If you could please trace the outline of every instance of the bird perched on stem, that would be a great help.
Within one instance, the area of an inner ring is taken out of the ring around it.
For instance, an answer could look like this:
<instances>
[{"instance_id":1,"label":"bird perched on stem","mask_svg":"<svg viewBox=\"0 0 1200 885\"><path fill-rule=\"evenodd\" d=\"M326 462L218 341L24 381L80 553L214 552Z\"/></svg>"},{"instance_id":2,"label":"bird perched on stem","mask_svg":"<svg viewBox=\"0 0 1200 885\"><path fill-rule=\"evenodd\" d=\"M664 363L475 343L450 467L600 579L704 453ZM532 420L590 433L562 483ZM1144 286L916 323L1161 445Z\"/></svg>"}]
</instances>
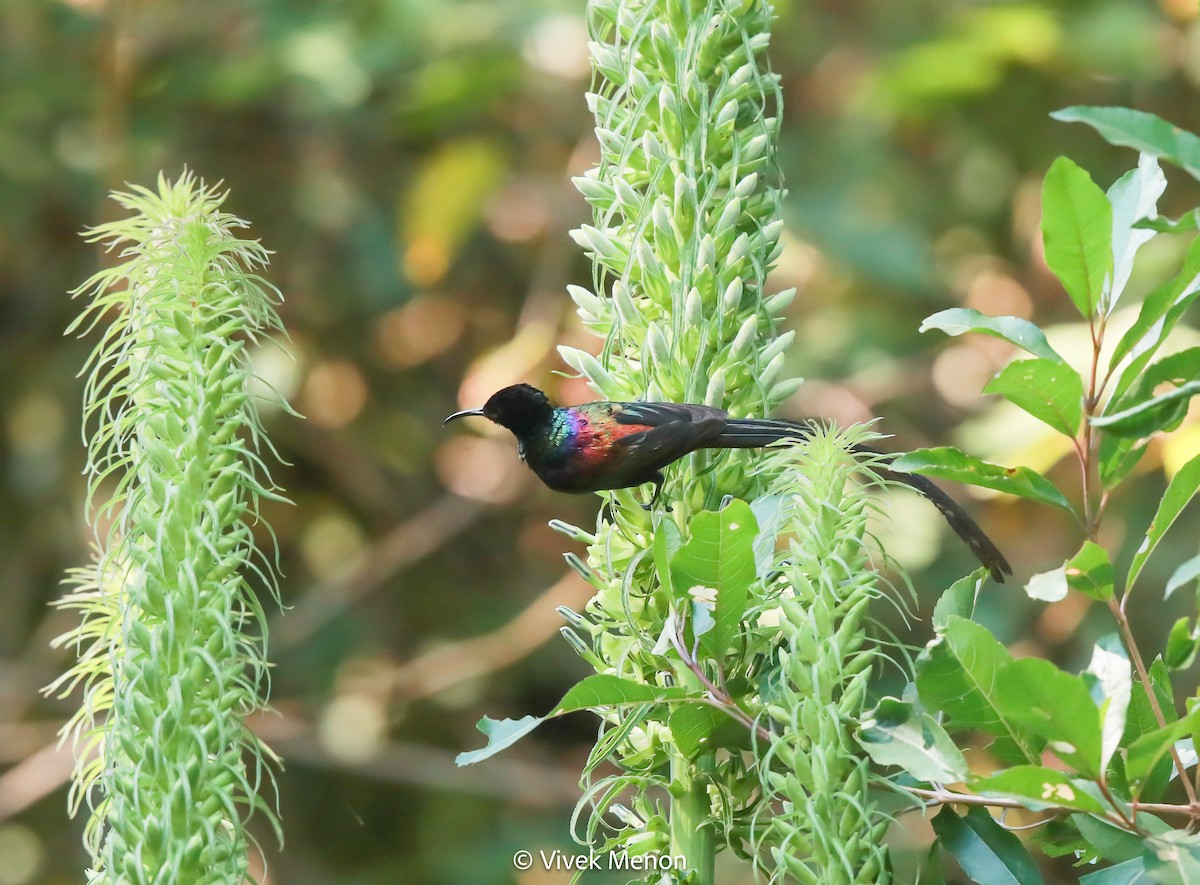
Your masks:
<instances>
[{"instance_id":1,"label":"bird perched on stem","mask_svg":"<svg viewBox=\"0 0 1200 885\"><path fill-rule=\"evenodd\" d=\"M811 423L731 417L723 410L702 405L641 402L601 402L555 408L543 392L527 384L517 384L495 392L481 408L462 410L448 416L443 424L469 416L482 416L513 432L522 459L551 490L574 493L621 489L654 482L655 490L648 509L657 501L664 481L663 468L686 455L701 449L757 448L788 439L806 439L814 432ZM951 527L999 583L1012 571L1007 561L967 512L927 478L874 466L878 475L912 487L935 505ZM853 448L859 454L881 456L876 450L860 445Z\"/></svg>"}]
</instances>

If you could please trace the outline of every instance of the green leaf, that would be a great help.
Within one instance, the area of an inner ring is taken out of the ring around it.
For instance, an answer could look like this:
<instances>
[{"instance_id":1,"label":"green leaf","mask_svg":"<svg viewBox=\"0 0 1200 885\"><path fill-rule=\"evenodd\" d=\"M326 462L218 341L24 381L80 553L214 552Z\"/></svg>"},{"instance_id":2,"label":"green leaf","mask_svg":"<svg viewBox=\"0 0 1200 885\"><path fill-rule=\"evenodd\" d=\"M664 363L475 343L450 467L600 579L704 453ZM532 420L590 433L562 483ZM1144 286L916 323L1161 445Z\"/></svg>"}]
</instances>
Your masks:
<instances>
[{"instance_id":1,"label":"green leaf","mask_svg":"<svg viewBox=\"0 0 1200 885\"><path fill-rule=\"evenodd\" d=\"M1091 815L1075 814L1070 818L1085 840L1105 859L1115 862L1122 862L1141 857L1143 849L1142 838L1137 835ZM1161 833L1170 832L1172 828L1160 819L1141 811L1138 815L1138 825L1151 833Z\"/></svg>"},{"instance_id":2,"label":"green leaf","mask_svg":"<svg viewBox=\"0 0 1200 885\"><path fill-rule=\"evenodd\" d=\"M1087 172L1065 157L1059 157L1052 165L1044 180L1042 195L1042 229L1046 264L1058 278L1084 318L1092 318L1106 299L1113 278L1113 210L1108 198Z\"/></svg>"},{"instance_id":3,"label":"green leaf","mask_svg":"<svg viewBox=\"0 0 1200 885\"><path fill-rule=\"evenodd\" d=\"M1100 802L1074 782L1066 772L1033 765L1022 765L1003 770L994 775L971 783L973 791L988 796L998 796L1019 799L1025 807L1036 810L1054 807L1066 807L1087 812L1102 813L1106 810Z\"/></svg>"},{"instance_id":4,"label":"green leaf","mask_svg":"<svg viewBox=\"0 0 1200 885\"><path fill-rule=\"evenodd\" d=\"M949 718L947 725L953 730L975 729L997 736L992 751L1004 761L1036 761L1039 749L1029 731L1003 714L996 695L997 674L1012 661L1008 651L985 628L963 618L951 615L942 634L927 646L918 659L916 685L922 703L928 710L944 712Z\"/></svg>"},{"instance_id":5,"label":"green leaf","mask_svg":"<svg viewBox=\"0 0 1200 885\"><path fill-rule=\"evenodd\" d=\"M1147 838L1143 858L1146 874L1150 881L1167 885L1200 885L1200 835L1179 830Z\"/></svg>"},{"instance_id":6,"label":"green leaf","mask_svg":"<svg viewBox=\"0 0 1200 885\"><path fill-rule=\"evenodd\" d=\"M1040 885L1043 881L1036 865L1017 837L994 821L985 809L972 807L964 817L960 817L946 806L932 821L933 828L944 848L953 854L966 875L980 885Z\"/></svg>"},{"instance_id":7,"label":"green leaf","mask_svg":"<svg viewBox=\"0 0 1200 885\"><path fill-rule=\"evenodd\" d=\"M711 747L714 733L723 726L732 721L728 714L705 703L687 703L676 706L668 718L668 726L679 750L688 758L693 758L702 750ZM746 730L739 725L740 730L744 734Z\"/></svg>"},{"instance_id":8,"label":"green leaf","mask_svg":"<svg viewBox=\"0 0 1200 885\"><path fill-rule=\"evenodd\" d=\"M723 656L733 641L746 608L749 588L757 576L754 544L758 531L757 521L749 505L742 500L733 500L719 512L703 511L693 517L690 524L691 538L671 557L671 570L677 597L682 598L691 587L700 586L717 589L717 596L713 628L702 636L701 643L706 652L715 657Z\"/></svg>"},{"instance_id":9,"label":"green leaf","mask_svg":"<svg viewBox=\"0 0 1200 885\"><path fill-rule=\"evenodd\" d=\"M760 496L751 502L750 506L759 527L753 546L757 578L764 581L774 566L777 538L783 524L784 506L784 496L777 494Z\"/></svg>"},{"instance_id":10,"label":"green leaf","mask_svg":"<svg viewBox=\"0 0 1200 885\"><path fill-rule=\"evenodd\" d=\"M1109 434L1102 434L1100 440L1100 479L1105 489L1111 490L1124 480L1139 462L1146 450L1146 443L1124 438Z\"/></svg>"},{"instance_id":11,"label":"green leaf","mask_svg":"<svg viewBox=\"0 0 1200 885\"><path fill-rule=\"evenodd\" d=\"M986 385L983 392L987 394L999 394L1052 428L1069 437L1074 437L1078 430L1083 416L1083 404L1084 392L1082 379L1073 368L1062 363L1044 359L1017 360L1007 366Z\"/></svg>"},{"instance_id":12,"label":"green leaf","mask_svg":"<svg viewBox=\"0 0 1200 885\"><path fill-rule=\"evenodd\" d=\"M533 716L526 716L516 720L511 719L495 720L485 716L477 723L477 729L488 738L488 745L478 750L460 753L455 759L457 766L471 765L488 758L511 745L532 731L545 720L541 717Z\"/></svg>"},{"instance_id":13,"label":"green leaf","mask_svg":"<svg viewBox=\"0 0 1200 885\"><path fill-rule=\"evenodd\" d=\"M916 450L902 455L893 462L891 469L901 472L915 473L970 484L1003 492L1063 509L1073 514L1073 509L1065 497L1049 480L1026 467L1009 468L973 457L953 447L936 447Z\"/></svg>"},{"instance_id":14,"label":"green leaf","mask_svg":"<svg viewBox=\"0 0 1200 885\"><path fill-rule=\"evenodd\" d=\"M970 620L973 615L977 598L987 576L987 569L980 568L956 581L944 592L935 605L932 617L932 624L936 631L941 632L945 629L949 617L953 615Z\"/></svg>"},{"instance_id":15,"label":"green leaf","mask_svg":"<svg viewBox=\"0 0 1200 885\"><path fill-rule=\"evenodd\" d=\"M1137 251L1155 235L1154 231L1138 225L1138 220L1157 215L1157 201L1165 190L1167 182L1154 157L1144 153L1139 155L1138 166L1123 176L1108 189L1107 197L1113 208L1113 231L1112 236L1114 276L1104 312L1107 316L1116 305L1130 277Z\"/></svg>"},{"instance_id":16,"label":"green leaf","mask_svg":"<svg viewBox=\"0 0 1200 885\"><path fill-rule=\"evenodd\" d=\"M1148 780L1157 764L1168 757L1176 742L1190 736L1200 725L1200 704L1184 717L1141 736L1131 744L1126 752L1125 769L1127 779L1131 786L1135 788L1135 795L1139 792L1138 788Z\"/></svg>"},{"instance_id":17,"label":"green leaf","mask_svg":"<svg viewBox=\"0 0 1200 885\"><path fill-rule=\"evenodd\" d=\"M1200 577L1200 553L1185 562L1178 567L1167 582L1164 598L1168 598L1178 589L1188 583Z\"/></svg>"},{"instance_id":18,"label":"green leaf","mask_svg":"<svg viewBox=\"0 0 1200 885\"><path fill-rule=\"evenodd\" d=\"M655 529L653 549L653 562L660 584L670 598L676 598L677 595L673 585L670 567L671 559L683 543L679 526L665 513L660 515Z\"/></svg>"},{"instance_id":19,"label":"green leaf","mask_svg":"<svg viewBox=\"0 0 1200 885\"><path fill-rule=\"evenodd\" d=\"M1119 396L1113 398L1105 409L1107 413L1116 413L1153 399L1162 385L1167 384L1178 386L1200 378L1200 347L1192 347L1167 356L1146 368ZM1179 402L1158 419L1160 429L1173 429L1187 414L1188 404L1186 399Z\"/></svg>"},{"instance_id":20,"label":"green leaf","mask_svg":"<svg viewBox=\"0 0 1200 885\"><path fill-rule=\"evenodd\" d=\"M1175 520L1191 500L1200 485L1200 454L1181 467L1172 478L1161 501L1157 512L1149 527L1144 541L1133 558L1126 583L1127 589L1132 587L1146 561Z\"/></svg>"},{"instance_id":21,"label":"green leaf","mask_svg":"<svg viewBox=\"0 0 1200 885\"><path fill-rule=\"evenodd\" d=\"M1200 292L1200 236L1192 241L1185 256L1182 269L1177 275L1152 290L1143 301L1137 319L1116 345L1110 363L1116 367L1127 355L1134 357L1122 375L1114 392L1114 400L1119 398L1139 376L1142 369Z\"/></svg>"},{"instance_id":22,"label":"green leaf","mask_svg":"<svg viewBox=\"0 0 1200 885\"><path fill-rule=\"evenodd\" d=\"M968 772L965 758L943 727L929 714L912 704L890 697L886 697L865 717L854 735L873 761L884 766L899 766L917 780L925 782L955 782L965 780Z\"/></svg>"},{"instance_id":23,"label":"green leaf","mask_svg":"<svg viewBox=\"0 0 1200 885\"><path fill-rule=\"evenodd\" d=\"M1167 429L1181 421L1187 410L1190 398L1200 392L1200 380L1194 380L1122 411L1092 418L1091 424L1113 434L1134 439L1145 438L1156 432Z\"/></svg>"},{"instance_id":24,"label":"green leaf","mask_svg":"<svg viewBox=\"0 0 1200 885\"><path fill-rule=\"evenodd\" d=\"M1113 597L1114 589L1114 573L1107 550L1094 542L1087 540L1078 553L1065 564L1065 577L1070 587L1098 601L1104 602Z\"/></svg>"},{"instance_id":25,"label":"green leaf","mask_svg":"<svg viewBox=\"0 0 1200 885\"><path fill-rule=\"evenodd\" d=\"M969 332L987 334L1007 340L1035 356L1051 361L1065 364L1065 360L1050 346L1042 330L1028 320L1010 316L990 317L974 309L962 308L951 308L929 316L923 322L919 331L924 332L930 329L938 329L953 337Z\"/></svg>"},{"instance_id":26,"label":"green leaf","mask_svg":"<svg viewBox=\"0 0 1200 885\"><path fill-rule=\"evenodd\" d=\"M1196 178L1200 178L1200 138L1150 113L1119 107L1072 106L1055 112L1049 116L1059 121L1084 123L1092 127L1110 144L1131 147L1175 164Z\"/></svg>"},{"instance_id":27,"label":"green leaf","mask_svg":"<svg viewBox=\"0 0 1200 885\"><path fill-rule=\"evenodd\" d=\"M1190 620L1187 616L1183 616L1176 620L1169 632L1167 641L1163 656L1164 663L1171 669L1180 670L1190 667L1200 649L1200 635L1193 627Z\"/></svg>"},{"instance_id":28,"label":"green leaf","mask_svg":"<svg viewBox=\"0 0 1200 885\"><path fill-rule=\"evenodd\" d=\"M1133 226L1140 229L1146 229L1161 233L1174 234L1188 233L1200 229L1200 208L1187 213L1176 219L1160 216L1152 218L1142 218Z\"/></svg>"},{"instance_id":29,"label":"green leaf","mask_svg":"<svg viewBox=\"0 0 1200 885\"><path fill-rule=\"evenodd\" d=\"M1049 746L1059 757L1082 773L1095 778L1101 774L1102 734L1100 712L1083 679L1063 671L1049 661L1035 658L1023 658L1004 666L996 676L996 701L1002 717L1021 725L1049 742Z\"/></svg>"},{"instance_id":30,"label":"green leaf","mask_svg":"<svg viewBox=\"0 0 1200 885\"><path fill-rule=\"evenodd\" d=\"M1143 860L1137 857L1096 872L1085 875L1080 878L1080 885L1136 885L1141 877L1144 870Z\"/></svg>"}]
</instances>

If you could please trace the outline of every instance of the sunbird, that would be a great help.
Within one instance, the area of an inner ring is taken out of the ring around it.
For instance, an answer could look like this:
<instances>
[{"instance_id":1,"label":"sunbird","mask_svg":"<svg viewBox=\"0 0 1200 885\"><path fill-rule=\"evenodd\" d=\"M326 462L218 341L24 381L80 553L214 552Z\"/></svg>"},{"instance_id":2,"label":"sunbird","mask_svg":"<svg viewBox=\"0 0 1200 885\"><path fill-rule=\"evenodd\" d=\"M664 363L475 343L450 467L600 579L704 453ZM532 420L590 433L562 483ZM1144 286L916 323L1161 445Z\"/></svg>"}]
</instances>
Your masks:
<instances>
[{"instance_id":1,"label":"sunbird","mask_svg":"<svg viewBox=\"0 0 1200 885\"><path fill-rule=\"evenodd\" d=\"M520 457L545 485L558 492L580 493L629 488L653 482L655 491L646 509L650 509L659 497L664 481L663 469L689 453L704 449L760 448L787 439L803 440L813 435L812 423L750 418L733 418L721 409L702 405L655 402L599 402L556 408L542 391L528 384L516 384L495 392L481 408L461 410L448 416L442 425L464 417L481 416L510 430L516 438ZM930 501L998 583L1012 572L1010 564L968 513L926 477L888 470L877 465L889 457L865 445L855 445L854 452L875 457L874 471L882 477L910 486Z\"/></svg>"}]
</instances>

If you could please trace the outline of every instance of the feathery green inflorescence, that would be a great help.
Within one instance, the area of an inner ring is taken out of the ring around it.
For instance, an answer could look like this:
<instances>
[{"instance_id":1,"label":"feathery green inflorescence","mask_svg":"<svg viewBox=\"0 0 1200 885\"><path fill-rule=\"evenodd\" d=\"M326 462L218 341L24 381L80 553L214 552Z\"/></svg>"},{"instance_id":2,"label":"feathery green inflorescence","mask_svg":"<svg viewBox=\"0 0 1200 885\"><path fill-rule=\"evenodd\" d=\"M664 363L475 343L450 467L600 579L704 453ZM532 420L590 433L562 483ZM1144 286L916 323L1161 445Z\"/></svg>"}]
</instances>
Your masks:
<instances>
[{"instance_id":1,"label":"feathery green inflorescence","mask_svg":"<svg viewBox=\"0 0 1200 885\"><path fill-rule=\"evenodd\" d=\"M833 483L850 479L847 466L838 467L822 506L852 508L836 540L847 561L824 567L808 558L782 563L774 571L799 582L795 592L763 573L749 586L747 607L729 646L714 648L711 633L700 661L685 660L686 644L697 643L716 588L667 586L674 555L695 531L694 515L710 520L731 496L751 500L768 561L776 533L800 529L799 500L819 500L795 475L771 495L775 476L814 468L798 454L770 457L754 452L700 452L669 468L663 499L672 509L648 514L637 503L646 490L613 492L594 533L555 522L566 535L589 544L586 562L568 553L568 560L597 590L582 614L566 611L568 640L598 672L647 686L681 686L699 703L709 683L729 688L746 717L758 716L759 729L744 729L730 751L703 746L718 739L723 712L714 723L702 703L601 706L602 728L584 775L586 790L574 819L581 839L609 850L682 856L686 863L668 879L656 874L646 881L712 883L715 852L726 849L753 858L782 879L794 865L835 857L848 868L846 882L883 868L883 848L867 842L880 827L866 800L866 767L849 744L837 711L860 702L871 659L862 649L862 607L851 617L827 617L831 588L853 593L853 607L871 595L866 561L851 539L863 505L833 492ZM589 0L588 16L595 81L587 100L595 116L601 160L575 183L593 208L593 220L572 234L594 259L593 286L569 288L585 326L604 340L598 355L565 346L560 352L603 399L699 402L727 409L735 416L768 415L800 385L784 373L785 355L794 333L778 333L779 317L796 292L768 292L766 276L781 251L780 187L775 158L781 92L765 58L773 10L766 0ZM842 779L821 792L799 775L813 749L788 742L770 753L762 731L774 731L768 710L819 721L834 741L820 750ZM769 676L772 684L793 679L817 680L835 702L831 712L794 708L781 696L767 704L754 687ZM809 602L820 607L819 623L837 625L839 639L802 673L791 649L812 626L803 622ZM788 593L796 622L761 623L755 614L776 609ZM824 444L822 458L847 457L840 438ZM841 834L848 815L865 824L853 833ZM599 776L604 764L616 764L617 774ZM845 796L858 812L835 804ZM699 749L686 744L702 733Z\"/></svg>"},{"instance_id":2,"label":"feathery green inflorescence","mask_svg":"<svg viewBox=\"0 0 1200 885\"><path fill-rule=\"evenodd\" d=\"M256 272L268 259L260 243L236 236L246 223L220 210L225 195L186 172L179 180L113 195L130 216L92 228L86 237L118 251L116 265L100 271L76 291L90 301L70 330L82 335L102 326L101 339L86 365L85 438L88 448L89 503L99 542L92 566L73 571L60 606L80 610L83 622L57 642L76 651L77 663L48 689L63 694L82 686L84 701L63 732L75 741L78 764L70 801L73 813L85 801L92 811L84 836L94 859L89 881L112 883L241 883L246 879L250 842L245 823L257 808L278 828L273 807L259 793L274 788L270 752L246 727L245 716L263 707L268 683L263 612L251 583L278 598L274 563L255 549L253 529L270 532L257 513L262 498L279 499L261 454L275 455L259 423L247 350L261 336L281 329L273 304L279 293Z\"/></svg>"}]
</instances>

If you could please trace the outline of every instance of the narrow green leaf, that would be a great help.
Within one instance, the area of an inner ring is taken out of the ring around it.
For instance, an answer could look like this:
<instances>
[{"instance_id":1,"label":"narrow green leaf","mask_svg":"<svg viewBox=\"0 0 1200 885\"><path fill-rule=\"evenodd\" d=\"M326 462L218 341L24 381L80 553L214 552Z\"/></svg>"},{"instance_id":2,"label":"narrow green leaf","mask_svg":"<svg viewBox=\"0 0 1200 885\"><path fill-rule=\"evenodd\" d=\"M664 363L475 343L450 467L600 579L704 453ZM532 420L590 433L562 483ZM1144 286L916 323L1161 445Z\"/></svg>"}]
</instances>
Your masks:
<instances>
[{"instance_id":1,"label":"narrow green leaf","mask_svg":"<svg viewBox=\"0 0 1200 885\"><path fill-rule=\"evenodd\" d=\"M1118 398L1132 385L1158 348L1200 292L1200 237L1196 237L1190 245L1179 273L1150 292L1143 301L1137 319L1121 338L1113 352L1110 365L1117 366L1128 356L1134 357L1123 373L1114 392L1114 399Z\"/></svg>"},{"instance_id":2,"label":"narrow green leaf","mask_svg":"<svg viewBox=\"0 0 1200 885\"><path fill-rule=\"evenodd\" d=\"M899 766L919 782L955 782L965 780L968 772L965 758L943 727L929 714L912 704L887 696L881 700L874 710L865 716L855 734L856 738L873 761L884 766Z\"/></svg>"},{"instance_id":3,"label":"narrow green leaf","mask_svg":"<svg viewBox=\"0 0 1200 885\"><path fill-rule=\"evenodd\" d=\"M671 557L671 567L676 594L681 596L695 586L714 588L717 594L713 628L702 636L701 643L707 653L714 656L723 656L732 642L746 609L749 588L757 576L754 544L758 531L757 521L749 505L742 500L733 500L719 512L705 511L695 514L690 523L691 538Z\"/></svg>"},{"instance_id":4,"label":"narrow green leaf","mask_svg":"<svg viewBox=\"0 0 1200 885\"><path fill-rule=\"evenodd\" d=\"M559 703L545 718L555 717L567 713L599 707L616 707L686 698L688 692L680 687L663 687L645 684L621 678L611 674L595 674L585 678L570 689Z\"/></svg>"},{"instance_id":5,"label":"narrow green leaf","mask_svg":"<svg viewBox=\"0 0 1200 885\"><path fill-rule=\"evenodd\" d=\"M997 673L995 698L1001 715L1008 720L1019 724L1048 741L1050 749L1066 762L1088 776L1097 777L1101 774L1102 736L1100 712L1083 679L1065 672L1047 660L1024 657L1005 666Z\"/></svg>"},{"instance_id":6,"label":"narrow green leaf","mask_svg":"<svg viewBox=\"0 0 1200 885\"><path fill-rule=\"evenodd\" d=\"M1123 862L1142 856L1143 846L1141 837L1094 816L1083 814L1074 814L1070 819L1084 838L1103 858L1115 862ZM1157 833L1167 832L1172 829L1163 821L1143 812L1138 815L1138 824L1144 829Z\"/></svg>"},{"instance_id":7,"label":"narrow green leaf","mask_svg":"<svg viewBox=\"0 0 1200 885\"><path fill-rule=\"evenodd\" d=\"M1126 777L1131 786L1137 790L1150 776L1157 763L1168 757L1170 751L1176 742L1187 737L1200 726L1200 704L1184 717L1143 735L1133 742L1126 751L1125 765Z\"/></svg>"},{"instance_id":8,"label":"narrow green leaf","mask_svg":"<svg viewBox=\"0 0 1200 885\"><path fill-rule=\"evenodd\" d=\"M1137 465L1146 451L1146 443L1109 434L1102 434L1100 440L1100 479L1105 489L1111 490L1121 483Z\"/></svg>"},{"instance_id":9,"label":"narrow green leaf","mask_svg":"<svg viewBox=\"0 0 1200 885\"><path fill-rule=\"evenodd\" d=\"M1109 144L1131 147L1175 164L1196 178L1200 178L1200 138L1150 113L1119 107L1073 106L1052 113L1051 117L1062 122L1080 122L1092 126Z\"/></svg>"},{"instance_id":10,"label":"narrow green leaf","mask_svg":"<svg viewBox=\"0 0 1200 885\"><path fill-rule=\"evenodd\" d=\"M945 591L935 605L932 617L932 624L936 631L941 632L945 629L948 619L952 615L970 620L973 616L977 597L987 577L987 569L980 568L958 580Z\"/></svg>"},{"instance_id":11,"label":"narrow green leaf","mask_svg":"<svg viewBox=\"0 0 1200 885\"><path fill-rule=\"evenodd\" d=\"M932 821L933 828L944 848L953 854L966 875L979 885L1041 885L1043 880L1034 862L1016 835L997 824L984 808L972 807L964 817L960 817L946 806Z\"/></svg>"},{"instance_id":12,"label":"narrow green leaf","mask_svg":"<svg viewBox=\"0 0 1200 885\"><path fill-rule=\"evenodd\" d=\"M653 549L653 560L656 574L661 585L669 597L676 598L677 595L673 584L670 566L671 559L683 543L679 527L668 515L662 514L659 518L655 531Z\"/></svg>"},{"instance_id":13,"label":"narrow green leaf","mask_svg":"<svg viewBox=\"0 0 1200 885\"><path fill-rule=\"evenodd\" d=\"M1073 368L1062 363L1044 359L1017 360L1007 366L986 385L983 392L987 394L999 394L1052 428L1069 437L1074 437L1082 421L1084 392L1082 378Z\"/></svg>"},{"instance_id":14,"label":"narrow green leaf","mask_svg":"<svg viewBox=\"0 0 1200 885\"><path fill-rule=\"evenodd\" d=\"M1185 615L1176 620L1169 632L1167 641L1163 656L1164 663L1172 670L1181 670L1190 667L1200 649L1200 636L1192 626L1190 618Z\"/></svg>"},{"instance_id":15,"label":"narrow green leaf","mask_svg":"<svg viewBox=\"0 0 1200 885\"><path fill-rule=\"evenodd\" d=\"M938 329L953 337L969 332L986 334L1006 340L1036 356L1051 361L1065 364L1065 360L1050 346L1042 330L1028 320L1010 316L990 317L974 309L962 308L951 308L929 316L922 323L919 331L924 332L930 329Z\"/></svg>"},{"instance_id":16,"label":"narrow green leaf","mask_svg":"<svg viewBox=\"0 0 1200 885\"><path fill-rule=\"evenodd\" d=\"M1127 588L1132 588L1143 566L1169 528L1191 500L1200 485L1200 454L1181 467L1172 478L1146 534L1146 538L1132 560L1126 584Z\"/></svg>"},{"instance_id":17,"label":"narrow green leaf","mask_svg":"<svg viewBox=\"0 0 1200 885\"><path fill-rule=\"evenodd\" d=\"M1169 598L1176 590L1190 582L1200 578L1200 553L1185 562L1178 567L1168 581L1165 590L1164 598Z\"/></svg>"},{"instance_id":18,"label":"narrow green leaf","mask_svg":"<svg viewBox=\"0 0 1200 885\"><path fill-rule=\"evenodd\" d=\"M1003 770L992 776L972 782L972 790L986 796L998 796L1019 799L1025 807L1035 810L1056 807L1065 807L1087 812L1104 813L1105 807L1091 795L1083 790L1066 772L1033 765L1022 765Z\"/></svg>"},{"instance_id":19,"label":"narrow green leaf","mask_svg":"<svg viewBox=\"0 0 1200 885\"><path fill-rule=\"evenodd\" d=\"M915 473L984 487L1060 508L1073 514L1074 510L1067 499L1049 480L1026 467L1011 468L976 458L952 447L937 447L917 450L902 455L893 462L892 469L901 472Z\"/></svg>"},{"instance_id":20,"label":"narrow green leaf","mask_svg":"<svg viewBox=\"0 0 1200 885\"><path fill-rule=\"evenodd\" d=\"M1189 233L1200 228L1200 208L1187 213L1176 219L1160 216L1152 218L1142 218L1133 226L1140 229L1146 229L1161 233L1174 234Z\"/></svg>"},{"instance_id":21,"label":"narrow green leaf","mask_svg":"<svg viewBox=\"0 0 1200 885\"><path fill-rule=\"evenodd\" d=\"M1113 434L1133 439L1141 439L1179 423L1186 414L1190 398L1200 392L1200 380L1195 380L1124 410L1092 418L1091 424Z\"/></svg>"},{"instance_id":22,"label":"narrow green leaf","mask_svg":"<svg viewBox=\"0 0 1200 885\"><path fill-rule=\"evenodd\" d=\"M1002 713L996 686L998 673L1013 661L1008 652L983 626L951 614L941 636L929 644L918 659L916 685L922 703L928 710L944 712L949 718L946 724L952 730L976 729L997 736L992 751L1006 761L1036 761L1040 746L1028 730Z\"/></svg>"},{"instance_id":23,"label":"narrow green leaf","mask_svg":"<svg viewBox=\"0 0 1200 885\"><path fill-rule=\"evenodd\" d=\"M1114 573L1107 550L1094 542L1087 540L1078 553L1065 564L1065 575L1069 586L1095 600L1105 602L1114 595Z\"/></svg>"},{"instance_id":24,"label":"narrow green leaf","mask_svg":"<svg viewBox=\"0 0 1200 885\"><path fill-rule=\"evenodd\" d=\"M1042 229L1046 264L1058 278L1084 318L1091 318L1106 298L1113 276L1112 232L1113 212L1107 197L1087 172L1065 157L1059 157L1052 165L1044 180L1042 195Z\"/></svg>"}]
</instances>

